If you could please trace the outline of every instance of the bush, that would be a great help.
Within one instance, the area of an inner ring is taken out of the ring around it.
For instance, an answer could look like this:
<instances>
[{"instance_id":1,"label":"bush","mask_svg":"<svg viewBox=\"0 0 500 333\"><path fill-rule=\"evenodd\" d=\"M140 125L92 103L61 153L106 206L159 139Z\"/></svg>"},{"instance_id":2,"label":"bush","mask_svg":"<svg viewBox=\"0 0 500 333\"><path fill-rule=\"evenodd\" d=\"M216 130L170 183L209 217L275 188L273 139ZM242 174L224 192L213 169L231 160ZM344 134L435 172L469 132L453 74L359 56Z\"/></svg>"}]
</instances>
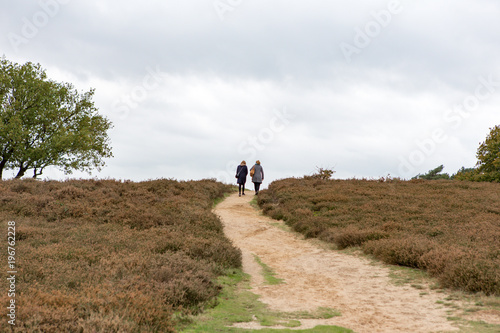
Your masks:
<instances>
[{"instance_id":1,"label":"bush","mask_svg":"<svg viewBox=\"0 0 500 333\"><path fill-rule=\"evenodd\" d=\"M390 264L405 266L415 268L426 268L422 261L423 256L435 248L436 244L433 242L421 237L411 237L413 238L397 239L389 239L367 242L364 247L365 252L373 255L383 261Z\"/></svg>"},{"instance_id":2,"label":"bush","mask_svg":"<svg viewBox=\"0 0 500 333\"><path fill-rule=\"evenodd\" d=\"M370 241L382 239L389 237L388 233L378 230L374 229L370 230L359 230L352 228L346 228L346 229L333 236L333 238L326 238L332 241L341 249L352 247L361 246L367 242ZM321 239L326 239L321 237Z\"/></svg>"},{"instance_id":3,"label":"bush","mask_svg":"<svg viewBox=\"0 0 500 333\"><path fill-rule=\"evenodd\" d=\"M308 176L303 178L285 179L271 183L267 189L260 192L258 202L266 215L284 220L292 228L308 237L315 237L334 244L341 249L360 245L364 251L390 264L402 265L426 270L441 281L444 286L499 295L500 272L498 242L500 238L500 214L498 198L499 184L462 181L414 179L408 182L390 178L378 180L326 180Z\"/></svg>"},{"instance_id":4,"label":"bush","mask_svg":"<svg viewBox=\"0 0 500 333\"><path fill-rule=\"evenodd\" d=\"M14 332L38 331L49 332L175 332L174 312L197 312L221 290L214 281L226 268L241 267L241 254L224 235L221 221L211 212L214 200L231 191L231 187L211 180L183 182L163 179L138 183L109 180L73 180L64 182L24 180L0 181L0 220L16 222L16 251L18 255L18 275L16 300L22 305ZM0 331L8 331L7 321L1 321ZM6 304L8 297L0 294L0 303ZM8 290L5 279L2 286Z\"/></svg>"},{"instance_id":5,"label":"bush","mask_svg":"<svg viewBox=\"0 0 500 333\"><path fill-rule=\"evenodd\" d=\"M470 292L482 292L488 295L495 294L500 296L500 278L498 261L496 262L482 258L478 258L474 256L465 256L458 260L450 263L439 277L440 281L446 286L464 290Z\"/></svg>"}]
</instances>

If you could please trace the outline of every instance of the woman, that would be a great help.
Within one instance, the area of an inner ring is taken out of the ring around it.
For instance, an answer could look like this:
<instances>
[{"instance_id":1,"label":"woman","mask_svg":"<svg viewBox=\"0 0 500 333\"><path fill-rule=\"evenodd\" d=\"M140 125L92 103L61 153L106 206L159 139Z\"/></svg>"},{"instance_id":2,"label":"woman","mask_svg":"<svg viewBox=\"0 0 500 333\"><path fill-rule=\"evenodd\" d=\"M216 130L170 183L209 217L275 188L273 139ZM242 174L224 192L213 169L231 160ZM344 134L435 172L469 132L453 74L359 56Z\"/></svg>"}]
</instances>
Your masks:
<instances>
[{"instance_id":1,"label":"woman","mask_svg":"<svg viewBox=\"0 0 500 333\"><path fill-rule=\"evenodd\" d=\"M242 161L240 165L237 167L236 174L237 182L239 185L239 196L244 195L246 194L244 193L246 180L248 173L248 169L245 161Z\"/></svg>"},{"instance_id":2,"label":"woman","mask_svg":"<svg viewBox=\"0 0 500 333\"><path fill-rule=\"evenodd\" d=\"M255 194L257 195L259 191L261 183L263 182L264 178L264 173L263 168L259 160L257 160L255 165L251 168L250 172L252 176L252 181L254 184L255 190Z\"/></svg>"}]
</instances>

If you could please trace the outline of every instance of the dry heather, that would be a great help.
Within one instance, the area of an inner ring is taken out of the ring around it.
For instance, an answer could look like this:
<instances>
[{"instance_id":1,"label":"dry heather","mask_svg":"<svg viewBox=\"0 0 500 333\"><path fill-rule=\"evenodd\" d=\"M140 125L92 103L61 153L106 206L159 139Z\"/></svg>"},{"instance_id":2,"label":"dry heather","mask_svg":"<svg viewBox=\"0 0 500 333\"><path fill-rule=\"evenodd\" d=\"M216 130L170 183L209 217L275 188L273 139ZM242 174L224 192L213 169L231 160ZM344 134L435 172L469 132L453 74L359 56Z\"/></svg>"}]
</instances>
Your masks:
<instances>
[{"instance_id":1,"label":"dry heather","mask_svg":"<svg viewBox=\"0 0 500 333\"><path fill-rule=\"evenodd\" d=\"M286 179L274 182L264 191L259 194L258 202L266 214L276 219L282 219L295 230L302 233L307 237L315 237L335 244L340 248L360 246L364 251L388 263L412 267L426 270L439 279L443 286L466 291L500 295L500 184L450 181L404 181L382 179L378 181L358 180L324 180L307 177L303 179Z\"/></svg>"},{"instance_id":2,"label":"dry heather","mask_svg":"<svg viewBox=\"0 0 500 333\"><path fill-rule=\"evenodd\" d=\"M16 284L17 321L13 332L174 332L175 312L197 312L202 305L214 299L221 289L213 280L227 268L241 266L241 254L224 235L221 222L211 211L214 200L231 190L228 186L210 180L183 182L160 180L137 183L111 180L78 180L62 182L48 181L20 180L0 182L0 217L7 235L7 221L16 221L16 255L18 273ZM4 278L0 296L3 312L0 331L5 332L10 328L5 315L8 285Z\"/></svg>"}]
</instances>

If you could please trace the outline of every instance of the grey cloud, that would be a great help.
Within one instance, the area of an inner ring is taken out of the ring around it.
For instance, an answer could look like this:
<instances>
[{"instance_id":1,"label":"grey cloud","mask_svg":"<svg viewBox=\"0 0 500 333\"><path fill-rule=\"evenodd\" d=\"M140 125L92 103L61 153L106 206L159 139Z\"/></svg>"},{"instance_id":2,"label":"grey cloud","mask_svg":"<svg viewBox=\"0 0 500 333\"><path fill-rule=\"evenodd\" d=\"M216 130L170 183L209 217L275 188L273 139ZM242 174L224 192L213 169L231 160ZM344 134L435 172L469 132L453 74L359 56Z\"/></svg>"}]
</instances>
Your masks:
<instances>
[{"instance_id":1,"label":"grey cloud","mask_svg":"<svg viewBox=\"0 0 500 333\"><path fill-rule=\"evenodd\" d=\"M211 1L152 1L145 3L114 1L67 1L38 33L15 51L9 41L8 32L22 33L24 16L29 19L42 8L38 2L15 1L0 13L0 49L10 60L39 62L61 78L70 80L81 90L94 86L101 111L116 123L112 135L116 156L101 175L124 177L130 172L133 179L164 177L203 177L212 172L226 172L228 162L258 156L267 161L271 178L282 178L277 169L290 176L313 172L316 165L328 166L337 165L338 177L397 175L400 156L406 158L419 147L415 141L427 139L435 128L443 128L449 138L420 164L414 166L414 174L448 162L452 170L471 163L463 157L468 154L474 158L477 142L496 118L492 107L498 100L499 87L455 130L443 117L448 110L475 92L479 77L492 76L500 82L499 45L498 40L500 4L492 0L470 1L399 1L403 11L391 16L387 25L379 28L366 46L356 45L356 35L383 15L392 1L367 0L352 2L243 0L221 19ZM257 142L263 149L252 147L249 139L263 133L268 135L273 112L285 108L296 116L282 131L273 133L273 139L266 143ZM149 67L161 71L162 78L153 89L141 90ZM341 48L342 43L353 45L359 50L348 62ZM124 97L135 96L134 106L125 108L126 115L118 112Z\"/></svg>"}]
</instances>

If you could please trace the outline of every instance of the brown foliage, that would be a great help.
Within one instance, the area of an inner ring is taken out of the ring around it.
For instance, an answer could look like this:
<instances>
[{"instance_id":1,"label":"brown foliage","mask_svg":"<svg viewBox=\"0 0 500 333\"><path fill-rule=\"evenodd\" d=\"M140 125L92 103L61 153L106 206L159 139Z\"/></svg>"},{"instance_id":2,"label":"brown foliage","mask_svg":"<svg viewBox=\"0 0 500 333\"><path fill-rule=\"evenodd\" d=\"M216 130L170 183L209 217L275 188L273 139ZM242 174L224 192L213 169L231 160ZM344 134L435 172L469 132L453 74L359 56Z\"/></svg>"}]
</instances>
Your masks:
<instances>
[{"instance_id":1,"label":"brown foliage","mask_svg":"<svg viewBox=\"0 0 500 333\"><path fill-rule=\"evenodd\" d=\"M366 252L388 263L424 269L438 277L444 286L475 292L483 292L487 294L500 294L500 206L500 184L447 181L425 181L421 180L403 181L388 178L380 181L358 180L325 180L306 177L302 179L286 179L274 182L259 194L258 202L268 216L280 218L296 230L309 237L316 237L335 244L340 248L359 246Z\"/></svg>"},{"instance_id":2,"label":"brown foliage","mask_svg":"<svg viewBox=\"0 0 500 333\"><path fill-rule=\"evenodd\" d=\"M196 312L219 293L221 287L213 281L227 268L241 266L241 254L224 235L221 222L211 211L214 200L232 189L228 186L209 180L182 182L165 179L138 183L109 180L74 180L65 182L24 180L0 181L0 217L4 224L8 221L16 221L16 256L17 262L16 301L18 305L15 332L174 332L174 311ZM4 319L8 298L5 292L0 298ZM0 322L0 331L8 331L7 319ZM9 290L3 281L4 290Z\"/></svg>"}]
</instances>

